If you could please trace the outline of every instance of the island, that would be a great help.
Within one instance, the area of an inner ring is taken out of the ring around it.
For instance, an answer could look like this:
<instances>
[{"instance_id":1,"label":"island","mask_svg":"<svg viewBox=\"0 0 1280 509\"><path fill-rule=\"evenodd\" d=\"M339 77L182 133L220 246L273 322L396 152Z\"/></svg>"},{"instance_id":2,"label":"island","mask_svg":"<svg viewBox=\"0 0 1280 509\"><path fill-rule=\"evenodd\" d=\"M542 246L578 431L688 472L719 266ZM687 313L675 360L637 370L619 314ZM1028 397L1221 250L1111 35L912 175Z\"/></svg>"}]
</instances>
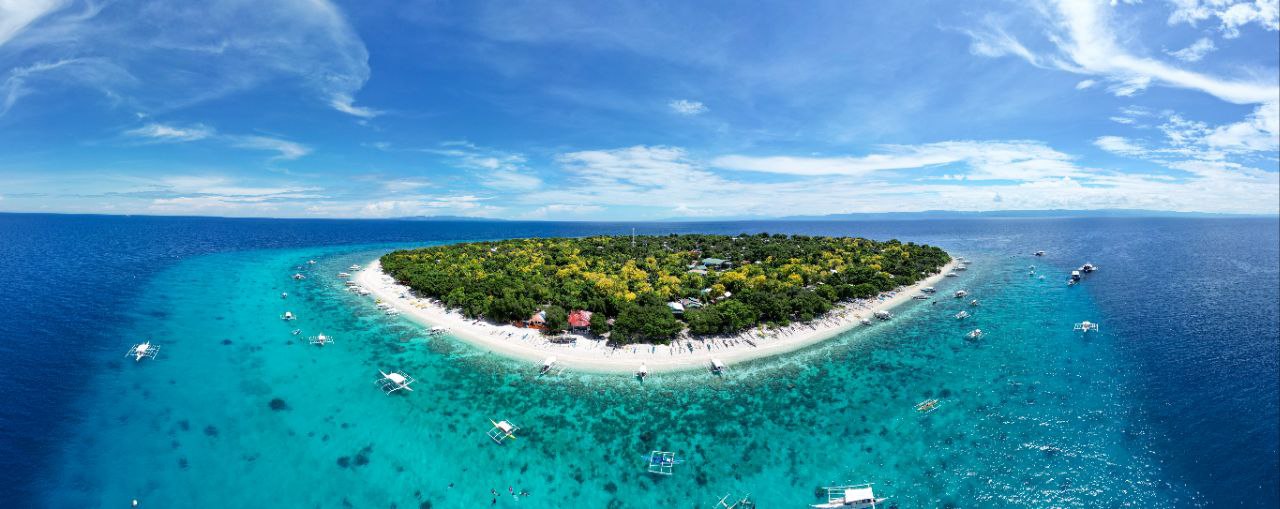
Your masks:
<instances>
[{"instance_id":1,"label":"island","mask_svg":"<svg viewBox=\"0 0 1280 509\"><path fill-rule=\"evenodd\" d=\"M389 252L356 276L357 281L381 301L430 326L449 328L453 336L507 355L537 361L555 355L563 364L599 371L633 371L643 362L652 371L692 368L712 362L729 363L788 351L835 335L909 298L905 289L934 283L953 261L949 254L935 246L860 238L761 234L732 236L695 234L655 236L600 236L577 238L537 238L452 244Z\"/></svg>"}]
</instances>

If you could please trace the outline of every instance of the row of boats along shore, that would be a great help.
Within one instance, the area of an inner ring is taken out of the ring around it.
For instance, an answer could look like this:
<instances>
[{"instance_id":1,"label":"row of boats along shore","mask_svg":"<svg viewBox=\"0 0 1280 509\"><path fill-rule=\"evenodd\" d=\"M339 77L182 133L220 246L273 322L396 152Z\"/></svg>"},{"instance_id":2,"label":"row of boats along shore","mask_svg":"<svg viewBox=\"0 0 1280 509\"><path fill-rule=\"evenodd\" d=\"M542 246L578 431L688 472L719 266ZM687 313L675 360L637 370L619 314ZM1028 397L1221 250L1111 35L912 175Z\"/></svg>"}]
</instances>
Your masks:
<instances>
[{"instance_id":1,"label":"row of boats along shore","mask_svg":"<svg viewBox=\"0 0 1280 509\"><path fill-rule=\"evenodd\" d=\"M819 509L875 509L888 499L875 495L873 483L826 486L818 492L827 501L809 505ZM653 450L642 455L642 463L647 473L660 476L672 476L685 461L672 451ZM402 370L384 371L380 368L373 384L387 395L400 392L412 392L416 378ZM510 420L490 419L486 435L498 446L515 439L521 427ZM157 358L161 346L148 341L131 346L127 354L137 362ZM727 495L720 498L714 507L718 509L751 509L756 507L749 496L733 497ZM918 403L913 407L921 415L931 414L943 406L943 400L931 398ZM560 374L565 370L558 365L556 357L550 356L539 366L539 376ZM1089 262L1072 271L1068 284L1073 286L1083 281L1084 275L1093 273L1098 269ZM1083 334L1099 331L1099 324L1087 320L1074 324L1073 330ZM307 338L309 344L321 347L334 343L334 338L320 333ZM958 272L966 271L971 261L957 256L957 266L945 277L959 277ZM722 361L712 358L709 367L711 372L719 376L728 370ZM348 290L364 296L371 292L348 279L345 284ZM925 286L914 299L927 300L935 296L937 289ZM399 312L388 303L378 301L377 306L387 315L394 316ZM976 328L965 334L965 339L972 341L980 340L986 333ZM338 272L338 278L349 279L353 273L362 269L359 265L351 265L348 272ZM433 327L426 332L432 337L448 334L449 328ZM960 289L952 292L952 297L962 301L970 297L968 290ZM647 367L642 363L634 375L641 380L650 375ZM886 310L875 311L874 317L880 320L889 320L894 316ZM954 319L962 321L973 316L967 309L953 314ZM282 321L291 322L298 319L290 310L280 315ZM300 268L291 276L296 282L307 278ZM1028 275L1044 280L1044 276L1037 274L1035 266L1030 265ZM977 299L970 299L967 307L975 310L980 304ZM291 335L301 335L301 329L292 329ZM1036 251L1033 256L1042 257L1045 251ZM872 323L869 319L861 319L862 323L868 325ZM316 260L308 260L306 265L316 265ZM289 293L283 292L280 298L287 299Z\"/></svg>"}]
</instances>

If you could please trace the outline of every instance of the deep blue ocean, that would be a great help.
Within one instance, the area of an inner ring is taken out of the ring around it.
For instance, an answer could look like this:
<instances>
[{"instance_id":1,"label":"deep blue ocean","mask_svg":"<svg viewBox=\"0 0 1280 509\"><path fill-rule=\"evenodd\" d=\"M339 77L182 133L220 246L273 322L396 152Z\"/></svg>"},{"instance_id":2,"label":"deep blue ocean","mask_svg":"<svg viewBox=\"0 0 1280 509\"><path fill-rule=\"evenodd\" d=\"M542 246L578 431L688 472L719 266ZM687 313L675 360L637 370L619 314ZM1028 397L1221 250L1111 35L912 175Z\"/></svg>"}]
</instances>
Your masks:
<instances>
[{"instance_id":1,"label":"deep blue ocean","mask_svg":"<svg viewBox=\"0 0 1280 509\"><path fill-rule=\"evenodd\" d=\"M813 503L812 487L831 481L871 480L900 507L1187 507L1279 507L1280 492L1280 219L1120 218L827 222L615 223L358 221L0 214L0 465L0 507L126 507L132 497L149 507L474 507L478 504L535 507L709 507L725 492L751 492L772 508ZM632 233L762 233L858 236L933 244L976 261L961 283L991 304L974 314L992 337L977 345L957 339L958 328L921 304L883 328L848 335L789 359L757 361L712 386L700 375L655 377L654 385L639 390L628 380L582 375L557 384L529 377L524 367L445 340L413 343L414 326L367 311L334 281L316 276L297 286L286 277L309 258L331 273L399 246L498 238ZM425 388L403 399L374 392L352 364L385 365L390 358L413 365ZM689 471L659 482L633 472L635 454L654 439L687 448ZM473 423L504 410L544 426L501 452L474 437ZM340 331L342 340L320 354L275 331L282 287L305 326ZM124 351L142 335L165 344L155 363L124 362ZM905 407L926 396L943 396L949 404L922 421ZM513 481L532 485L533 496L516 501L486 493ZM1086 261L1101 269L1070 290L1064 274ZM1069 326L1085 318L1102 323L1102 334L1081 338ZM289 402L284 411L263 404L274 395ZM1030 263L1047 281L1025 276Z\"/></svg>"}]
</instances>

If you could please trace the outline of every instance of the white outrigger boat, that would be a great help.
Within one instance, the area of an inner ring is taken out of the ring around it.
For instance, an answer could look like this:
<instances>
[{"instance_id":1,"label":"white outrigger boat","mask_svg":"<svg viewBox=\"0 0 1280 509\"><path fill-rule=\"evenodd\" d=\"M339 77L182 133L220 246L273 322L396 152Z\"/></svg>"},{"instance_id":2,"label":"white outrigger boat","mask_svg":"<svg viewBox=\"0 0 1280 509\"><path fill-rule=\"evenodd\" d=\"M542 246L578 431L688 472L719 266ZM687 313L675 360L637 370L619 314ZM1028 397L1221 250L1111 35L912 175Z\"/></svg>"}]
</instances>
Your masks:
<instances>
[{"instance_id":1,"label":"white outrigger boat","mask_svg":"<svg viewBox=\"0 0 1280 509\"><path fill-rule=\"evenodd\" d=\"M1091 331L1095 331L1095 332L1100 330L1099 324L1088 321L1084 321L1074 325L1073 330L1075 331L1079 331L1083 333L1087 333Z\"/></svg>"},{"instance_id":2,"label":"white outrigger boat","mask_svg":"<svg viewBox=\"0 0 1280 509\"><path fill-rule=\"evenodd\" d=\"M402 389L412 392L414 390L409 386L416 381L415 379L404 372L399 370L391 373L386 373L379 370L381 377L374 381L387 395Z\"/></svg>"},{"instance_id":3,"label":"white outrigger boat","mask_svg":"<svg viewBox=\"0 0 1280 509\"><path fill-rule=\"evenodd\" d=\"M158 353L159 346L151 344L149 340L142 343L133 345L126 354L126 356L132 356L135 358L135 362L139 362L144 358L155 359Z\"/></svg>"},{"instance_id":4,"label":"white outrigger boat","mask_svg":"<svg viewBox=\"0 0 1280 509\"><path fill-rule=\"evenodd\" d=\"M295 280L302 280L306 278L306 276L300 273L296 273L291 277Z\"/></svg>"},{"instance_id":5,"label":"white outrigger boat","mask_svg":"<svg viewBox=\"0 0 1280 509\"><path fill-rule=\"evenodd\" d=\"M1034 256L1040 257L1045 256L1045 251L1041 250L1040 251L1036 251L1034 254Z\"/></svg>"},{"instance_id":6,"label":"white outrigger boat","mask_svg":"<svg viewBox=\"0 0 1280 509\"><path fill-rule=\"evenodd\" d=\"M979 301L976 299L974 299L969 302L970 307L971 306L979 306Z\"/></svg>"},{"instance_id":7,"label":"white outrigger boat","mask_svg":"<svg viewBox=\"0 0 1280 509\"><path fill-rule=\"evenodd\" d=\"M967 296L968 292L964 290L957 290L954 294L955 299L956 298L963 298Z\"/></svg>"},{"instance_id":8,"label":"white outrigger boat","mask_svg":"<svg viewBox=\"0 0 1280 509\"><path fill-rule=\"evenodd\" d=\"M885 498L877 498L870 484L844 486L826 487L828 502L820 504L812 504L810 508L821 509L873 509L886 500Z\"/></svg>"},{"instance_id":9,"label":"white outrigger boat","mask_svg":"<svg viewBox=\"0 0 1280 509\"><path fill-rule=\"evenodd\" d=\"M967 311L962 310L953 316L958 320L962 320L971 316Z\"/></svg>"},{"instance_id":10,"label":"white outrigger boat","mask_svg":"<svg viewBox=\"0 0 1280 509\"><path fill-rule=\"evenodd\" d=\"M283 299L287 299L288 297L288 293L286 292L282 292L281 297Z\"/></svg>"},{"instance_id":11,"label":"white outrigger boat","mask_svg":"<svg viewBox=\"0 0 1280 509\"><path fill-rule=\"evenodd\" d=\"M282 314L280 318L285 321L291 321L296 320L296 316L290 311L287 311L283 314Z\"/></svg>"},{"instance_id":12,"label":"white outrigger boat","mask_svg":"<svg viewBox=\"0 0 1280 509\"><path fill-rule=\"evenodd\" d=\"M450 332L450 328L443 326L433 326L428 332L428 336L434 337L446 334Z\"/></svg>"},{"instance_id":13,"label":"white outrigger boat","mask_svg":"<svg viewBox=\"0 0 1280 509\"><path fill-rule=\"evenodd\" d=\"M348 269L348 270L353 271L357 271L361 270L361 266L357 264L352 264Z\"/></svg>"},{"instance_id":14,"label":"white outrigger boat","mask_svg":"<svg viewBox=\"0 0 1280 509\"><path fill-rule=\"evenodd\" d=\"M336 277L343 278L348 278L352 275L351 274L346 272L339 272Z\"/></svg>"},{"instance_id":15,"label":"white outrigger boat","mask_svg":"<svg viewBox=\"0 0 1280 509\"><path fill-rule=\"evenodd\" d=\"M732 503L728 502L730 495L726 495L720 498L714 509L755 509L756 506L754 502L749 499L750 495L749 494Z\"/></svg>"},{"instance_id":16,"label":"white outrigger boat","mask_svg":"<svg viewBox=\"0 0 1280 509\"><path fill-rule=\"evenodd\" d=\"M920 291L926 294L931 294L936 292L935 288L931 286L922 287Z\"/></svg>"},{"instance_id":17,"label":"white outrigger boat","mask_svg":"<svg viewBox=\"0 0 1280 509\"><path fill-rule=\"evenodd\" d=\"M315 265L317 262L314 260L308 260L307 264L310 265Z\"/></svg>"},{"instance_id":18,"label":"white outrigger boat","mask_svg":"<svg viewBox=\"0 0 1280 509\"><path fill-rule=\"evenodd\" d=\"M712 358L710 362L711 362L711 371L716 374L721 374L725 371L726 367L724 363L720 359L716 358Z\"/></svg>"},{"instance_id":19,"label":"white outrigger boat","mask_svg":"<svg viewBox=\"0 0 1280 509\"><path fill-rule=\"evenodd\" d=\"M966 339L975 340L981 338L985 333L980 329L975 329L966 335Z\"/></svg>"},{"instance_id":20,"label":"white outrigger boat","mask_svg":"<svg viewBox=\"0 0 1280 509\"><path fill-rule=\"evenodd\" d=\"M504 440L509 438L513 440L517 438L514 433L521 428L506 420L494 421L491 419L490 421L493 427L487 432L487 436L492 439L495 443L501 444Z\"/></svg>"},{"instance_id":21,"label":"white outrigger boat","mask_svg":"<svg viewBox=\"0 0 1280 509\"><path fill-rule=\"evenodd\" d=\"M674 466L683 463L683 460L676 457L674 452L669 452L654 450L646 456L647 470L649 473L668 476L673 474Z\"/></svg>"},{"instance_id":22,"label":"white outrigger boat","mask_svg":"<svg viewBox=\"0 0 1280 509\"><path fill-rule=\"evenodd\" d=\"M876 310L874 316L878 319L883 320L887 320L891 319L893 315L889 311L885 310Z\"/></svg>"},{"instance_id":23,"label":"white outrigger boat","mask_svg":"<svg viewBox=\"0 0 1280 509\"><path fill-rule=\"evenodd\" d=\"M635 373L637 378L642 381L649 375L649 371L646 364L642 363L639 368Z\"/></svg>"},{"instance_id":24,"label":"white outrigger boat","mask_svg":"<svg viewBox=\"0 0 1280 509\"><path fill-rule=\"evenodd\" d=\"M945 273L945 277L958 277L958 275L955 271L951 271L946 274Z\"/></svg>"},{"instance_id":25,"label":"white outrigger boat","mask_svg":"<svg viewBox=\"0 0 1280 509\"><path fill-rule=\"evenodd\" d=\"M557 360L555 356L550 356L545 359L543 363L539 374L544 375L548 373L553 367L556 364Z\"/></svg>"},{"instance_id":26,"label":"white outrigger boat","mask_svg":"<svg viewBox=\"0 0 1280 509\"><path fill-rule=\"evenodd\" d=\"M315 336L309 337L309 343L313 345L324 346L333 342L333 338L325 335L321 333Z\"/></svg>"},{"instance_id":27,"label":"white outrigger boat","mask_svg":"<svg viewBox=\"0 0 1280 509\"><path fill-rule=\"evenodd\" d=\"M927 415L938 409L943 404L940 400L932 398L921 401L921 402L914 406L918 413Z\"/></svg>"}]
</instances>

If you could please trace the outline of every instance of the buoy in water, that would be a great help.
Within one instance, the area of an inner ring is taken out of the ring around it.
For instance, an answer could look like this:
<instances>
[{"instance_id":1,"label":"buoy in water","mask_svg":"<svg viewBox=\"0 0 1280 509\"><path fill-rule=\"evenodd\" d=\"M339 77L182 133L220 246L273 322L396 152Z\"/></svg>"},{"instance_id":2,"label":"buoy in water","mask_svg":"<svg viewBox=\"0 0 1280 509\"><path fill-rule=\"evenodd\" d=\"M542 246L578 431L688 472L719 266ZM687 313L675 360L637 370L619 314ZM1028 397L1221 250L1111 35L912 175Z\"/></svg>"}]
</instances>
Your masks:
<instances>
[{"instance_id":1,"label":"buoy in water","mask_svg":"<svg viewBox=\"0 0 1280 509\"><path fill-rule=\"evenodd\" d=\"M137 499L133 499L132 502L132 507L138 507L139 503Z\"/></svg>"}]
</instances>

